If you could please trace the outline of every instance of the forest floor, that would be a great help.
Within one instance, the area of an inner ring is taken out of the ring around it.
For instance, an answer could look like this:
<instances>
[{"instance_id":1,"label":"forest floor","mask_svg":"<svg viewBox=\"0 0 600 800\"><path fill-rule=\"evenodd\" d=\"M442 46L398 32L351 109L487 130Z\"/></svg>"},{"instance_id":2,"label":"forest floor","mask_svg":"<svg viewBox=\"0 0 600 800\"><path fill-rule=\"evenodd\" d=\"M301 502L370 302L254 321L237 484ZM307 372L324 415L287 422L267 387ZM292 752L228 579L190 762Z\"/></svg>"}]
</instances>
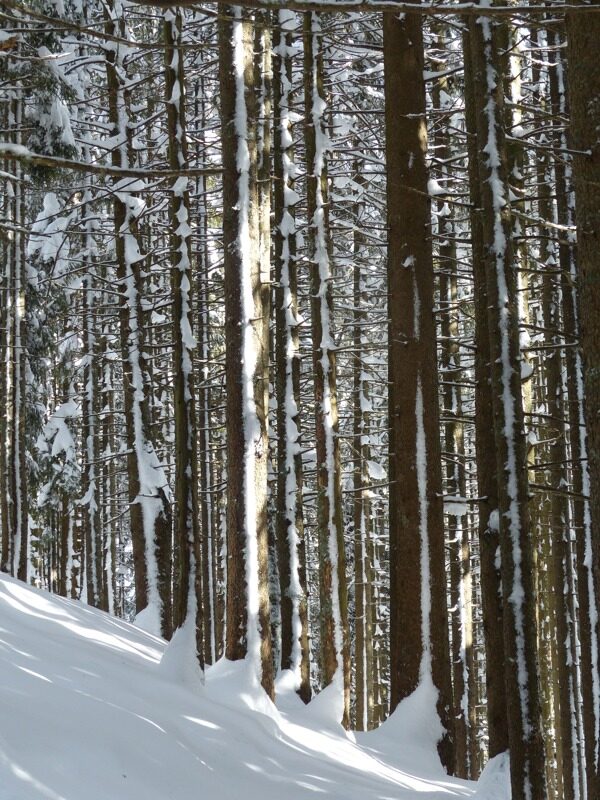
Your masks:
<instances>
[{"instance_id":1,"label":"forest floor","mask_svg":"<svg viewBox=\"0 0 600 800\"><path fill-rule=\"evenodd\" d=\"M347 733L329 716L326 695L305 707L281 682L277 709L251 681L243 663L221 662L208 670L204 686L195 671L182 669L178 649L185 645L182 639L166 649L166 642L81 603L58 598L0 574L0 800L280 800L451 800L457 798L508 800L506 772L502 758L489 764L478 784L446 777L437 757L432 729L413 706L394 716L377 731L366 734Z\"/></svg>"}]
</instances>

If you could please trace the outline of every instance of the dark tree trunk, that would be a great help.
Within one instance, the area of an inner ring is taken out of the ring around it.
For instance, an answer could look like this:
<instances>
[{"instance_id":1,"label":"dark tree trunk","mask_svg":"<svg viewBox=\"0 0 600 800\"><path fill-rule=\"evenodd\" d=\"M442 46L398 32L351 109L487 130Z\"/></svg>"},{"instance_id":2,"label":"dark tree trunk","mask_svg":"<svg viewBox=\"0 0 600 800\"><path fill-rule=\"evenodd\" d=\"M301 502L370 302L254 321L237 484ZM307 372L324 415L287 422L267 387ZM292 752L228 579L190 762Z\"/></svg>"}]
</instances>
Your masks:
<instances>
[{"instance_id":1,"label":"dark tree trunk","mask_svg":"<svg viewBox=\"0 0 600 800\"><path fill-rule=\"evenodd\" d=\"M597 705L599 648L599 634L597 605L600 588L600 550L599 546L600 518L600 136L600 63L597 52L600 35L600 14L579 12L567 16L568 50L568 80L571 115L570 142L576 153L573 158L576 204L577 243L581 346L583 354L583 375L589 480L589 509L591 520L591 540L583 555L586 568L581 576L580 593L587 593L587 618L582 620L585 636L583 641L584 697L593 697L594 720L588 708L586 733L591 741L587 743L587 774L588 798L600 796L600 710ZM599 6L598 0L593 0L589 5ZM590 689L595 686L595 695ZM590 652L588 657L588 635Z\"/></svg>"},{"instance_id":2,"label":"dark tree trunk","mask_svg":"<svg viewBox=\"0 0 600 800\"><path fill-rule=\"evenodd\" d=\"M293 189L295 176L293 167L294 153L292 126L290 118L292 98L292 58L297 22L297 16L285 11L279 13L274 36L274 137L275 283L277 429L278 433L277 450L278 473L277 494L277 535L281 606L281 668L295 671L298 695L307 703L311 697L306 586L306 562L303 517L303 483L300 422L300 363L298 321L295 214Z\"/></svg>"},{"instance_id":3,"label":"dark tree trunk","mask_svg":"<svg viewBox=\"0 0 600 800\"><path fill-rule=\"evenodd\" d=\"M505 24L483 17L470 20L471 50L475 104L477 116L479 181L480 185L490 353L493 421L498 483L498 503L494 523L500 532L506 696L513 800L543 799L545 791L544 753L541 733L531 544L529 534L528 483L526 469L526 442L524 434L521 383L518 307L512 245L512 224L508 202L509 192L503 128L503 89L499 59L502 43L507 41Z\"/></svg>"},{"instance_id":4,"label":"dark tree trunk","mask_svg":"<svg viewBox=\"0 0 600 800\"><path fill-rule=\"evenodd\" d=\"M386 124L388 243L390 476L391 664L391 709L429 680L438 691L437 711L446 732L438 747L443 763L450 772L454 765L451 686L447 612L436 345L434 309L434 279L431 238L430 203L427 192L425 90L423 79L424 57L421 19L418 14L384 15L385 120Z\"/></svg>"},{"instance_id":5,"label":"dark tree trunk","mask_svg":"<svg viewBox=\"0 0 600 800\"><path fill-rule=\"evenodd\" d=\"M489 757L493 757L508 750L508 729L506 691L504 672L503 613L501 594L501 578L497 554L499 550L499 529L492 515L498 507L498 488L492 401L490 343L488 328L488 297L485 270L481 187L479 181L477 133L477 111L473 80L473 69L469 36L465 35L463 42L465 69L465 102L471 207L471 232L475 311L475 423L478 494L480 498L478 520L478 534L480 550L480 573L484 642L486 658L486 684Z\"/></svg>"}]
</instances>

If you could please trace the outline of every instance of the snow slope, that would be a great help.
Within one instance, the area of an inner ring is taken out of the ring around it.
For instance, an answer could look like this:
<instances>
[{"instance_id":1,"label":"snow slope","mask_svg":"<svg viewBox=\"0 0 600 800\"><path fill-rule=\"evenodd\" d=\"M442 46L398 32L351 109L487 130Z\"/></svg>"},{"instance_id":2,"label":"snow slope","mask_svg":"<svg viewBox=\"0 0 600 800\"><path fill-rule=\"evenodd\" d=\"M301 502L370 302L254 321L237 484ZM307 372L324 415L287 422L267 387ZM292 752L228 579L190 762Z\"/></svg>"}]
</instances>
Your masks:
<instances>
[{"instance_id":1,"label":"snow slope","mask_svg":"<svg viewBox=\"0 0 600 800\"><path fill-rule=\"evenodd\" d=\"M445 777L426 732L418 737L409 720L418 721L418 701L393 717L378 731L355 738L329 719L326 693L307 708L285 689L285 679L280 681L281 705L279 711L253 683L252 672L242 663L221 662L208 671L204 687L194 673L180 670L176 654L187 649L181 636L173 642L161 664L166 643L132 626L84 605L47 594L0 574L0 800L211 800L307 800L313 797L327 800L451 800L455 798L507 800L505 764L491 764L478 785Z\"/></svg>"}]
</instances>

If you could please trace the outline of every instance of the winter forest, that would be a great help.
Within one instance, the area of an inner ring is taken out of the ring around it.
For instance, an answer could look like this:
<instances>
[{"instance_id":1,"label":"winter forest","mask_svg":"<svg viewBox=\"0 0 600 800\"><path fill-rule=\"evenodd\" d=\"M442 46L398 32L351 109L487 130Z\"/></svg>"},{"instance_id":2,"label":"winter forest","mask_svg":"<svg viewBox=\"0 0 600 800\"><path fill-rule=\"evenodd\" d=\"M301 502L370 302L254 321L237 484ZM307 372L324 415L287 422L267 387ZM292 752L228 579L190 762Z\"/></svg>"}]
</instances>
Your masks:
<instances>
[{"instance_id":1,"label":"winter forest","mask_svg":"<svg viewBox=\"0 0 600 800\"><path fill-rule=\"evenodd\" d=\"M159 772L189 751L198 792L105 787L96 797L113 800L257 797L308 800L317 792L333 800L473 797L482 800L600 800L600 2L328 0L243 0L240 6L189 0L1 0L0 5L0 685L0 799L94 800L83 766L76 789L68 766L50 761L73 714L61 761L79 738L95 735L98 764L121 725L118 709L137 698L127 718L154 720L138 746L152 752L151 734L178 744ZM111 673L112 718L81 710ZM25 770L20 760L45 724L48 734ZM198 722L186 738L153 715L153 704L171 725ZM243 754L265 736L260 768ZM132 663L116 675L119 647Z\"/></svg>"}]
</instances>

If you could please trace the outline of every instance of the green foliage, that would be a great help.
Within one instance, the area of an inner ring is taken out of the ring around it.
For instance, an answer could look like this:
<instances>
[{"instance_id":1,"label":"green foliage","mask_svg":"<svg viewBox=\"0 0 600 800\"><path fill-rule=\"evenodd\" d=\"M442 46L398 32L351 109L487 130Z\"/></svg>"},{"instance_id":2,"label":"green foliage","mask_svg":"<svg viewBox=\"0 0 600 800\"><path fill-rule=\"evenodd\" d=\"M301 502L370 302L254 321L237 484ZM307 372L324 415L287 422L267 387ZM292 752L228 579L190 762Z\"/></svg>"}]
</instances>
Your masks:
<instances>
[{"instance_id":1,"label":"green foliage","mask_svg":"<svg viewBox=\"0 0 600 800\"><path fill-rule=\"evenodd\" d=\"M27 64L27 74L22 76L23 82L27 84L25 116L26 128L24 143L28 148L37 153L70 159L77 157L78 150L71 126L71 108L78 95L77 87L64 71L64 48L59 33L50 26L39 26L26 33L24 37L27 49L37 53L37 57ZM56 177L57 171L47 167L35 166L28 170L35 184L47 186ZM57 16L55 4L39 0L33 7L49 16Z\"/></svg>"}]
</instances>

